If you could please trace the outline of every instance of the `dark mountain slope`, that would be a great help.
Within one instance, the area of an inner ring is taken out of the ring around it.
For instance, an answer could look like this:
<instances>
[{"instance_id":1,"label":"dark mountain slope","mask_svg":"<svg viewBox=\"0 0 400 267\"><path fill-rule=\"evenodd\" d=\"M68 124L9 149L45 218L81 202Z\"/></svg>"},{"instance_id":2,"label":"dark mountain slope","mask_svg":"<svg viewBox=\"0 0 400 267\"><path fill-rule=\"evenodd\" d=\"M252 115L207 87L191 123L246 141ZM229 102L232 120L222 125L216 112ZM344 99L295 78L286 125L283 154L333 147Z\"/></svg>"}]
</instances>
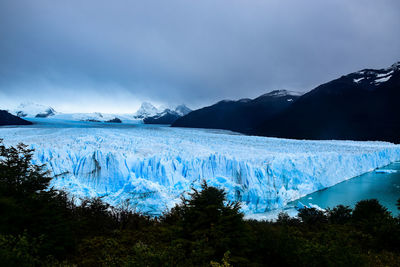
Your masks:
<instances>
[{"instance_id":1,"label":"dark mountain slope","mask_svg":"<svg viewBox=\"0 0 400 267\"><path fill-rule=\"evenodd\" d=\"M13 115L8 112L4 110L0 110L0 126L9 125L31 125L32 123L30 122Z\"/></svg>"},{"instance_id":2,"label":"dark mountain slope","mask_svg":"<svg viewBox=\"0 0 400 267\"><path fill-rule=\"evenodd\" d=\"M285 90L277 90L253 99L244 99L237 101L229 101L225 100L208 107L193 111L183 117L176 120L172 125L174 127L212 128L217 129L226 129L245 133L253 131L260 122L273 116L290 106L299 96L299 94L289 92Z\"/></svg>"},{"instance_id":3,"label":"dark mountain slope","mask_svg":"<svg viewBox=\"0 0 400 267\"><path fill-rule=\"evenodd\" d=\"M400 111L399 107L400 95L400 64L395 64L388 69L376 70L368 69L353 73L319 86L300 98L291 106L273 118L267 118L252 134L287 138L304 139L340 139L363 140L382 140L400 143Z\"/></svg>"}]
</instances>

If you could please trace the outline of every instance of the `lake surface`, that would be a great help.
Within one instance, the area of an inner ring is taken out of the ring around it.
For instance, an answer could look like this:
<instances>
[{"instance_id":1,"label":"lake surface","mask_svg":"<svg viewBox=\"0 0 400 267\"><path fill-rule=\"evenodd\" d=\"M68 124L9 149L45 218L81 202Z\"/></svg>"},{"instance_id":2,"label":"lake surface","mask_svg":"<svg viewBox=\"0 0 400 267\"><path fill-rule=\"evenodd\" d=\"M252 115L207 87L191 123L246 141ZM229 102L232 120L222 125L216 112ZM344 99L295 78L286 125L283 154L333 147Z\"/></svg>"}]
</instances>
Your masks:
<instances>
[{"instance_id":1,"label":"lake surface","mask_svg":"<svg viewBox=\"0 0 400 267\"><path fill-rule=\"evenodd\" d=\"M360 200L376 198L383 205L395 215L400 214L399 210L397 208L396 203L400 196L400 162L395 162L376 171L370 172L338 184L329 188L313 193L291 203L288 205L293 205L297 206L299 201L300 202L306 205L311 204L317 205L322 208L326 208L335 206L339 204L347 205L353 207Z\"/></svg>"}]
</instances>

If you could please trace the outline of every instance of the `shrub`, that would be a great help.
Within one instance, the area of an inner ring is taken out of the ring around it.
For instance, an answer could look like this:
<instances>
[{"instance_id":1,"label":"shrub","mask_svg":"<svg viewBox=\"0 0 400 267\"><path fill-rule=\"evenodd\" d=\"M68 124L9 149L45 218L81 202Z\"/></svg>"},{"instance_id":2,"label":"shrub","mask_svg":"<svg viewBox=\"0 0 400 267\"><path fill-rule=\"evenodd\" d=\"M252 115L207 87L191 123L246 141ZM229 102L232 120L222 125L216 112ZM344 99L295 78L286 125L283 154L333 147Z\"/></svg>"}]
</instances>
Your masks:
<instances>
[{"instance_id":1,"label":"shrub","mask_svg":"<svg viewBox=\"0 0 400 267\"><path fill-rule=\"evenodd\" d=\"M390 212L388 212L387 208L381 205L377 199L370 199L368 200L363 200L358 202L355 207L353 212L352 217L355 221L362 221L377 222L390 217Z\"/></svg>"},{"instance_id":2,"label":"shrub","mask_svg":"<svg viewBox=\"0 0 400 267\"><path fill-rule=\"evenodd\" d=\"M298 214L298 217L301 218L302 222L308 225L317 225L322 223L326 223L328 221L327 216L326 216L324 211L316 209L317 208L309 208L305 207L301 209Z\"/></svg>"},{"instance_id":3,"label":"shrub","mask_svg":"<svg viewBox=\"0 0 400 267\"><path fill-rule=\"evenodd\" d=\"M327 212L328 219L330 223L339 224L343 224L347 223L351 220L352 216L352 210L349 206L339 205L332 209L328 209Z\"/></svg>"}]
</instances>

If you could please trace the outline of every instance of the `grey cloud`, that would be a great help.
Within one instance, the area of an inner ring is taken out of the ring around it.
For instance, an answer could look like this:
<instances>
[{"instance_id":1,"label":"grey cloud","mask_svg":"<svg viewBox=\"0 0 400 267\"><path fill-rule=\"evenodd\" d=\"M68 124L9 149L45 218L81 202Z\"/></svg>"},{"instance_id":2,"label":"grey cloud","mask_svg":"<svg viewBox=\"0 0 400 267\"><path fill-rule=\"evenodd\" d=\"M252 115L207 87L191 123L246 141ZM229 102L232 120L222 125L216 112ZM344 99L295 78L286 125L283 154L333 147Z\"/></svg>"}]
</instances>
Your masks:
<instances>
[{"instance_id":1,"label":"grey cloud","mask_svg":"<svg viewBox=\"0 0 400 267\"><path fill-rule=\"evenodd\" d=\"M400 27L400 3L396 0L341 0L331 1L309 0L277 0L263 1L259 0L147 1L116 1L94 0L79 1L25 0L14 1L0 0L0 95L17 101L28 98L78 109L85 105L91 109L133 109L142 100L175 104L183 102L195 107L212 103L224 98L254 97L267 91L283 88L300 91L306 91L321 83L346 73L366 67L385 67L400 59L400 36L397 32ZM92 102L97 100L102 106L97 105Z\"/></svg>"}]
</instances>

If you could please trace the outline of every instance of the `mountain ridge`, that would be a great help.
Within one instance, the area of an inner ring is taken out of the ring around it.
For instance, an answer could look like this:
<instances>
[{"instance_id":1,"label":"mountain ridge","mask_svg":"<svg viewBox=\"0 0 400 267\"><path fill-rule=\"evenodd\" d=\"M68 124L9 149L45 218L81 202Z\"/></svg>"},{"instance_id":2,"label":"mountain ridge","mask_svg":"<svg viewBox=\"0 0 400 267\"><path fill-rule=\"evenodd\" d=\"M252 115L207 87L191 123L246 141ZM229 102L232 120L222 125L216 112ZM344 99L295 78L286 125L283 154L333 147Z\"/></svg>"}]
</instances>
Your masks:
<instances>
[{"instance_id":1,"label":"mountain ridge","mask_svg":"<svg viewBox=\"0 0 400 267\"><path fill-rule=\"evenodd\" d=\"M266 119L250 134L297 139L335 139L368 140L379 140L400 143L400 114L396 103L400 96L400 63L395 63L391 67L383 69L365 69L342 76L336 79L318 86L301 97L287 109L273 118Z\"/></svg>"},{"instance_id":2,"label":"mountain ridge","mask_svg":"<svg viewBox=\"0 0 400 267\"><path fill-rule=\"evenodd\" d=\"M386 141L400 143L400 115L397 102L400 97L400 61L387 68L381 69L365 69L348 74L318 86L303 95L297 95L285 90L276 90L262 95L254 99L242 99L237 101L227 100L220 101L213 105L196 110L185 116L176 120L171 126L176 127L210 128L231 130L247 134L273 137L297 139L311 139L322 140L326 139L373 140ZM263 103L267 97L271 100L263 104L269 107L264 109L257 109L257 104ZM290 103L282 106L281 98ZM272 108L274 101L276 106Z\"/></svg>"},{"instance_id":3,"label":"mountain ridge","mask_svg":"<svg viewBox=\"0 0 400 267\"><path fill-rule=\"evenodd\" d=\"M289 105L299 97L297 94L293 94L289 91L285 90L275 90L252 99L240 99L236 101L232 100L222 100L213 105L196 110L176 120L171 126L175 127L213 128L218 129L231 130L246 133L252 132L259 123L257 122L265 116L271 116L281 111Z\"/></svg>"}]
</instances>

